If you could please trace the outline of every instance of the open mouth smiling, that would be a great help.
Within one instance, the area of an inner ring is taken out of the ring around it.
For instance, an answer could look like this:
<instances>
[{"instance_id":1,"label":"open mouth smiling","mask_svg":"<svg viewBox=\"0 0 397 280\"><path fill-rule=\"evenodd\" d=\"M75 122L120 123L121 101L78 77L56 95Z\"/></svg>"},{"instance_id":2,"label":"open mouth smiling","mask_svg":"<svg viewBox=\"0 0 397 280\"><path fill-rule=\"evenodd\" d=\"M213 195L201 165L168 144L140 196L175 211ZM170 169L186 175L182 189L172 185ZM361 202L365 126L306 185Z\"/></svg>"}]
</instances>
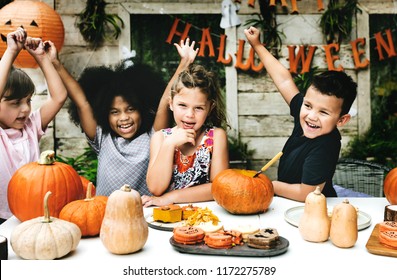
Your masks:
<instances>
[{"instance_id":1,"label":"open mouth smiling","mask_svg":"<svg viewBox=\"0 0 397 280\"><path fill-rule=\"evenodd\" d=\"M122 129L127 129L131 127L133 125L131 124L126 124L122 125L117 126Z\"/></svg>"},{"instance_id":2,"label":"open mouth smiling","mask_svg":"<svg viewBox=\"0 0 397 280\"><path fill-rule=\"evenodd\" d=\"M309 128L316 129L321 128L318 126L313 124L306 121L306 123Z\"/></svg>"}]
</instances>

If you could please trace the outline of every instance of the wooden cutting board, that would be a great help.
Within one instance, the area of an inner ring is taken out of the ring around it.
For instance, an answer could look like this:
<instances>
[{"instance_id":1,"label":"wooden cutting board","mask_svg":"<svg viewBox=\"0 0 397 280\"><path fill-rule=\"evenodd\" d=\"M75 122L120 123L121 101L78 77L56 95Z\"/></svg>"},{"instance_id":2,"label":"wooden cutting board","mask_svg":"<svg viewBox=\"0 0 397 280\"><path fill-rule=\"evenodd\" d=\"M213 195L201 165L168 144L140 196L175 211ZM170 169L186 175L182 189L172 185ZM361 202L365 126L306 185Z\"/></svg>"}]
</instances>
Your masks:
<instances>
[{"instance_id":1,"label":"wooden cutting board","mask_svg":"<svg viewBox=\"0 0 397 280\"><path fill-rule=\"evenodd\" d=\"M378 234L378 230L379 224L376 224L376 225L373 230L371 235L367 242L366 247L369 252L373 254L382 255L386 256L397 257L397 249L395 249L388 247L384 245L379 242Z\"/></svg>"}]
</instances>

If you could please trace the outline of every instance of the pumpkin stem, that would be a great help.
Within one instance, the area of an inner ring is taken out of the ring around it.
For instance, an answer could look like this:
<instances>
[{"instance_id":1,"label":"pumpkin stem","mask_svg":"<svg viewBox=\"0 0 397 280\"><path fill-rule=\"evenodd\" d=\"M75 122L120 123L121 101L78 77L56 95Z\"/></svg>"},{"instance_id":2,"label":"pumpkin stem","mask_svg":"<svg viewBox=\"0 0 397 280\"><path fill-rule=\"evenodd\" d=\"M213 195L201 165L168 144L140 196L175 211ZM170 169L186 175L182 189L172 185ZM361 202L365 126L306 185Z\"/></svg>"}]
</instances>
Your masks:
<instances>
[{"instance_id":1,"label":"pumpkin stem","mask_svg":"<svg viewBox=\"0 0 397 280\"><path fill-rule=\"evenodd\" d=\"M319 186L317 186L313 193L317 195L321 194L321 191Z\"/></svg>"},{"instance_id":2,"label":"pumpkin stem","mask_svg":"<svg viewBox=\"0 0 397 280\"><path fill-rule=\"evenodd\" d=\"M346 197L343 201L343 203L349 204L349 201Z\"/></svg>"},{"instance_id":3,"label":"pumpkin stem","mask_svg":"<svg viewBox=\"0 0 397 280\"><path fill-rule=\"evenodd\" d=\"M55 152L51 150L47 150L47 151L42 152L38 161L38 164L45 165L50 165L54 163L55 161Z\"/></svg>"},{"instance_id":4,"label":"pumpkin stem","mask_svg":"<svg viewBox=\"0 0 397 280\"><path fill-rule=\"evenodd\" d=\"M127 184L125 184L119 189L126 192L131 192L131 186Z\"/></svg>"},{"instance_id":5,"label":"pumpkin stem","mask_svg":"<svg viewBox=\"0 0 397 280\"><path fill-rule=\"evenodd\" d=\"M49 210L48 205L48 199L51 194L52 194L51 191L49 191L45 194L44 201L44 220L41 222L45 223L49 223L52 222L51 219Z\"/></svg>"},{"instance_id":6,"label":"pumpkin stem","mask_svg":"<svg viewBox=\"0 0 397 280\"><path fill-rule=\"evenodd\" d=\"M83 200L88 201L93 200L92 195L92 191L93 183L91 182L89 182L87 186L86 194L86 198Z\"/></svg>"}]
</instances>

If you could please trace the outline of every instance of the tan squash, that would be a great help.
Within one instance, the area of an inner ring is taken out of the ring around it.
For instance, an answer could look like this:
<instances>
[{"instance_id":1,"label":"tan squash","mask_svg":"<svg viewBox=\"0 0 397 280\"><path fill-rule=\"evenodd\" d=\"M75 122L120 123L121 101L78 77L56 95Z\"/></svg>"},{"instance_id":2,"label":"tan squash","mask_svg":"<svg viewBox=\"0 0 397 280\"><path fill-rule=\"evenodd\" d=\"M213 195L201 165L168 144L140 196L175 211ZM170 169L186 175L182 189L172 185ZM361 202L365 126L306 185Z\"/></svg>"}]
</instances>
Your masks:
<instances>
[{"instance_id":1,"label":"tan squash","mask_svg":"<svg viewBox=\"0 0 397 280\"><path fill-rule=\"evenodd\" d=\"M350 204L348 199L345 199L343 202L337 205L333 208L332 215L330 233L330 238L333 244L338 247L343 248L349 248L354 246L357 240L358 236L357 214L357 210L354 206Z\"/></svg>"},{"instance_id":2,"label":"tan squash","mask_svg":"<svg viewBox=\"0 0 397 280\"><path fill-rule=\"evenodd\" d=\"M328 216L327 209L327 204L325 196L321 192L320 187L316 187L314 191L308 194L305 200L304 211L302 216L299 221L298 227L300 233L304 240L312 242L323 242L328 240L330 231L330 220Z\"/></svg>"},{"instance_id":3,"label":"tan squash","mask_svg":"<svg viewBox=\"0 0 397 280\"><path fill-rule=\"evenodd\" d=\"M140 195L128 185L124 185L119 190L115 190L109 197L107 203L105 213L100 231L100 238L105 247L113 254L126 254L133 253L140 250L146 243L148 236L148 226L143 214L143 208Z\"/></svg>"},{"instance_id":4,"label":"tan squash","mask_svg":"<svg viewBox=\"0 0 397 280\"><path fill-rule=\"evenodd\" d=\"M60 258L75 250L81 239L81 232L78 226L70 222L59 219L54 217L50 217L50 213L48 207L48 197L52 194L49 190L44 197L44 217L40 217L25 221L18 225L13 231L11 235L10 242L15 254L25 259L36 260L50 260Z\"/></svg>"}]
</instances>

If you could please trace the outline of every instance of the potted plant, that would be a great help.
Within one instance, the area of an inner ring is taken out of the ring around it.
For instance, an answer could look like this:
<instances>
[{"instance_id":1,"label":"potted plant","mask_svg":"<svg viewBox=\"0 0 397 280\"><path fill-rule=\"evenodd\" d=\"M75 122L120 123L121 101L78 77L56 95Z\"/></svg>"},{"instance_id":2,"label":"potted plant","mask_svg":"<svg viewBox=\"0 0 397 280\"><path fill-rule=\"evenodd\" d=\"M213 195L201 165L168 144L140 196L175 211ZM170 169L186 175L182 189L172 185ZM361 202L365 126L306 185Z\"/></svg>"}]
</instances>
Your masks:
<instances>
[{"instance_id":1,"label":"potted plant","mask_svg":"<svg viewBox=\"0 0 397 280\"><path fill-rule=\"evenodd\" d=\"M330 0L328 4L327 10L322 14L320 22L320 26L321 28L327 43L341 43L345 39L349 38L353 25L353 17L356 11L357 7L357 0Z\"/></svg>"},{"instance_id":2,"label":"potted plant","mask_svg":"<svg viewBox=\"0 0 397 280\"><path fill-rule=\"evenodd\" d=\"M116 14L110 14L106 13L105 8L108 3L103 0L88 0L86 4L86 8L78 16L78 21L76 24L85 41L89 43L94 47L99 46L107 39L113 38L117 39L121 33L124 23L122 19ZM108 33L112 33L109 38Z\"/></svg>"},{"instance_id":3,"label":"potted plant","mask_svg":"<svg viewBox=\"0 0 397 280\"><path fill-rule=\"evenodd\" d=\"M256 150L250 149L248 148L248 144L242 141L240 135L236 137L229 135L228 137L229 159L229 167L231 168L242 169L250 169L251 167L251 163L252 157L255 151Z\"/></svg>"}]
</instances>

